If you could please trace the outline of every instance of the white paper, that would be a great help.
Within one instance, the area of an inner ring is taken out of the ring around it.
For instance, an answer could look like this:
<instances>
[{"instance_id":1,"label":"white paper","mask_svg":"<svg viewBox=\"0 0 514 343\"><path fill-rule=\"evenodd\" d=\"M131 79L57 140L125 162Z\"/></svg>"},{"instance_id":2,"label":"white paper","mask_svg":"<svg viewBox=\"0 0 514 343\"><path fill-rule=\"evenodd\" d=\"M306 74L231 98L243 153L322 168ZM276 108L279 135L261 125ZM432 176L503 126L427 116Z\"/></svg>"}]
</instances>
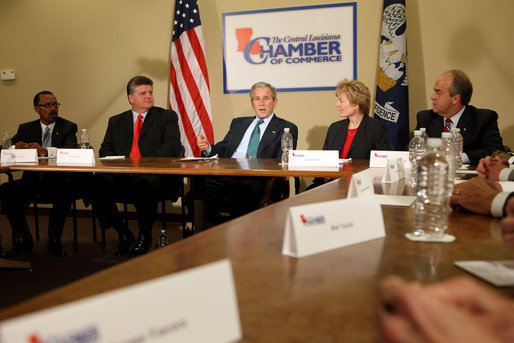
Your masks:
<instances>
[{"instance_id":1,"label":"white paper","mask_svg":"<svg viewBox=\"0 0 514 343\"><path fill-rule=\"evenodd\" d=\"M401 158L397 158L395 159L390 159L387 161L384 173L382 180L382 182L394 182L399 180L403 178L405 178L405 168L403 162Z\"/></svg>"},{"instance_id":2,"label":"white paper","mask_svg":"<svg viewBox=\"0 0 514 343\"><path fill-rule=\"evenodd\" d=\"M380 205L375 197L361 197L363 198L346 199L299 206L289 208L289 212L287 217L282 252L285 256L302 257L385 236L384 222Z\"/></svg>"},{"instance_id":3,"label":"white paper","mask_svg":"<svg viewBox=\"0 0 514 343\"><path fill-rule=\"evenodd\" d=\"M57 159L56 161L57 165L95 165L95 158L93 149L57 149Z\"/></svg>"},{"instance_id":4,"label":"white paper","mask_svg":"<svg viewBox=\"0 0 514 343\"><path fill-rule=\"evenodd\" d=\"M337 150L289 150L289 156L288 167L330 167L339 168L339 154Z\"/></svg>"},{"instance_id":5,"label":"white paper","mask_svg":"<svg viewBox=\"0 0 514 343\"><path fill-rule=\"evenodd\" d=\"M456 261L454 264L470 273L479 277L497 286L514 286L514 260L501 260L499 261Z\"/></svg>"},{"instance_id":6,"label":"white paper","mask_svg":"<svg viewBox=\"0 0 514 343\"><path fill-rule=\"evenodd\" d=\"M120 342L231 342L240 340L242 336L234 284L230 260L226 259L189 270L170 275L49 309L5 321L0 324L0 342Z\"/></svg>"},{"instance_id":7,"label":"white paper","mask_svg":"<svg viewBox=\"0 0 514 343\"><path fill-rule=\"evenodd\" d=\"M1 164L24 163L38 163L38 158L37 149L1 149L1 157L0 162Z\"/></svg>"},{"instance_id":8,"label":"white paper","mask_svg":"<svg viewBox=\"0 0 514 343\"><path fill-rule=\"evenodd\" d=\"M217 153L216 155L215 155L211 157L187 157L176 160L173 160L173 162L205 162L209 161L218 160L219 158Z\"/></svg>"},{"instance_id":9,"label":"white paper","mask_svg":"<svg viewBox=\"0 0 514 343\"><path fill-rule=\"evenodd\" d=\"M374 192L373 181L371 171L369 168L363 171L353 174L350 181L350 185L347 197L352 198L361 196L366 195L371 195L375 194Z\"/></svg>"},{"instance_id":10,"label":"white paper","mask_svg":"<svg viewBox=\"0 0 514 343\"><path fill-rule=\"evenodd\" d=\"M374 150L370 151L370 167L379 167L383 168L386 167L387 160L401 158L404 164L405 169L410 167L409 155L409 151L392 151Z\"/></svg>"},{"instance_id":11,"label":"white paper","mask_svg":"<svg viewBox=\"0 0 514 343\"><path fill-rule=\"evenodd\" d=\"M380 204L381 205L400 206L407 207L412 205L416 199L416 196L391 195L375 194L374 196L376 197Z\"/></svg>"},{"instance_id":12,"label":"white paper","mask_svg":"<svg viewBox=\"0 0 514 343\"><path fill-rule=\"evenodd\" d=\"M101 157L98 159L103 160L112 160L125 159L125 156L104 156L106 157Z\"/></svg>"},{"instance_id":13,"label":"white paper","mask_svg":"<svg viewBox=\"0 0 514 343\"><path fill-rule=\"evenodd\" d=\"M461 169L457 169L456 172L456 174L463 174L478 175L478 172L475 170Z\"/></svg>"}]
</instances>

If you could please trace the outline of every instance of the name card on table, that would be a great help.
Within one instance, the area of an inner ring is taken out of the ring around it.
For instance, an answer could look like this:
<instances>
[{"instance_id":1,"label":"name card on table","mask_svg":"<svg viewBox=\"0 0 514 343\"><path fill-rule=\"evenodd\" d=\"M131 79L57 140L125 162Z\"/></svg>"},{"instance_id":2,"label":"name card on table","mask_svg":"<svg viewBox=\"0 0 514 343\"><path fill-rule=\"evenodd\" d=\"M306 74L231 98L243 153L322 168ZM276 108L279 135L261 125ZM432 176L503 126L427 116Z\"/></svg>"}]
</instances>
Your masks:
<instances>
[{"instance_id":1,"label":"name card on table","mask_svg":"<svg viewBox=\"0 0 514 343\"><path fill-rule=\"evenodd\" d=\"M347 198L353 198L364 195L375 195L374 191L372 175L370 169L367 169L360 172L353 174L351 178Z\"/></svg>"},{"instance_id":2,"label":"name card on table","mask_svg":"<svg viewBox=\"0 0 514 343\"><path fill-rule=\"evenodd\" d=\"M282 254L294 257L302 257L366 241L385 236L384 222L380 205L374 197L359 198L338 200L307 205L291 207L287 215Z\"/></svg>"},{"instance_id":3,"label":"name card on table","mask_svg":"<svg viewBox=\"0 0 514 343\"><path fill-rule=\"evenodd\" d=\"M394 159L390 159L387 161L382 182L394 182L399 180L405 178L405 169L404 164L401 158L398 158Z\"/></svg>"},{"instance_id":4,"label":"name card on table","mask_svg":"<svg viewBox=\"0 0 514 343\"><path fill-rule=\"evenodd\" d=\"M95 165L95 158L93 149L57 149L57 159L56 161L57 165Z\"/></svg>"},{"instance_id":5,"label":"name card on table","mask_svg":"<svg viewBox=\"0 0 514 343\"><path fill-rule=\"evenodd\" d=\"M229 260L225 259L217 262L113 291L2 322L0 326L0 341L6 342L227 342L240 340L242 336L231 264ZM121 319L126 318L130 310L128 321Z\"/></svg>"},{"instance_id":6,"label":"name card on table","mask_svg":"<svg viewBox=\"0 0 514 343\"><path fill-rule=\"evenodd\" d=\"M289 156L288 167L332 167L339 168L339 154L337 150L289 150Z\"/></svg>"},{"instance_id":7,"label":"name card on table","mask_svg":"<svg viewBox=\"0 0 514 343\"><path fill-rule=\"evenodd\" d=\"M1 158L0 162L3 164L18 163L38 163L38 158L37 149L1 149Z\"/></svg>"},{"instance_id":8,"label":"name card on table","mask_svg":"<svg viewBox=\"0 0 514 343\"><path fill-rule=\"evenodd\" d=\"M404 168L410 168L409 153L408 151L386 151L372 150L370 153L370 167L382 167L380 168L386 167L387 161L390 159L394 159L401 158L404 164Z\"/></svg>"}]
</instances>

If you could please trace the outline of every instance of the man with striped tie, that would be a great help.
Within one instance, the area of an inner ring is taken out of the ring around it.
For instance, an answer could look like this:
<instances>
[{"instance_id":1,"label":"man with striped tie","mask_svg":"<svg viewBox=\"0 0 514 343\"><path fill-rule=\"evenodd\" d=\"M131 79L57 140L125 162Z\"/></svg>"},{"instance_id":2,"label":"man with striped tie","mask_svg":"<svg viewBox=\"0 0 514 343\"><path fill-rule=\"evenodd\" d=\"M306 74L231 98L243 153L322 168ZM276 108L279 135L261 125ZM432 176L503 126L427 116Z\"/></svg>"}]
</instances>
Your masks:
<instances>
[{"instance_id":1,"label":"man with striped tie","mask_svg":"<svg viewBox=\"0 0 514 343\"><path fill-rule=\"evenodd\" d=\"M486 109L479 109L469 104L473 90L471 81L463 71L457 70L451 70L444 73L436 80L431 98L433 109L418 112L416 130L424 126L429 137L441 137L442 132L449 131L454 127L459 128L463 139L463 146L462 163L478 164L479 160L491 154L497 150L503 150L502 139L497 125L498 115L495 111Z\"/></svg>"},{"instance_id":2,"label":"man with striped tie","mask_svg":"<svg viewBox=\"0 0 514 343\"><path fill-rule=\"evenodd\" d=\"M53 205L50 211L48 232L50 252L55 256L60 257L66 256L66 252L62 249L61 237L66 218L71 206L73 189L70 175L64 173L36 172L25 171L21 179L4 184L0 188L0 194L3 209L15 233L13 250L4 253L8 257L17 255L22 252L30 252L33 248L33 242L24 213L30 202L36 195L51 200ZM77 148L76 134L77 130L76 124L58 116L60 105L52 92L46 91L40 91L33 99L34 109L39 115L39 119L25 123L20 125L17 132L11 140L16 149L36 149L39 156L47 156L47 147L68 148Z\"/></svg>"}]
</instances>

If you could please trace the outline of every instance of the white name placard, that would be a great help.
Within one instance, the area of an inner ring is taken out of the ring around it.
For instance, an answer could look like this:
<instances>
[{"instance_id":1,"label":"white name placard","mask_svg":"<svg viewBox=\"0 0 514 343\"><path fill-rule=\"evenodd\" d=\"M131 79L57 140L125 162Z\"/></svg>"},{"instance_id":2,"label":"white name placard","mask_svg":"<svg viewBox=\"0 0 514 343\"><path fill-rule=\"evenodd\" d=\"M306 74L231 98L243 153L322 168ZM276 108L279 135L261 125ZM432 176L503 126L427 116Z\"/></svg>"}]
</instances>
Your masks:
<instances>
[{"instance_id":1,"label":"white name placard","mask_svg":"<svg viewBox=\"0 0 514 343\"><path fill-rule=\"evenodd\" d=\"M372 178L371 170L369 168L363 171L353 174L351 178L347 198L354 198L359 196L368 195L374 195L373 179Z\"/></svg>"},{"instance_id":2,"label":"white name placard","mask_svg":"<svg viewBox=\"0 0 514 343\"><path fill-rule=\"evenodd\" d=\"M22 163L38 163L38 155L36 149L1 149L1 164Z\"/></svg>"},{"instance_id":3,"label":"white name placard","mask_svg":"<svg viewBox=\"0 0 514 343\"><path fill-rule=\"evenodd\" d=\"M370 153L370 167L379 167L383 168L386 167L387 161L390 159L394 159L401 158L404 163L404 168L410 168L409 153L408 151L386 151L372 150Z\"/></svg>"},{"instance_id":4,"label":"white name placard","mask_svg":"<svg viewBox=\"0 0 514 343\"><path fill-rule=\"evenodd\" d=\"M385 236L384 222L380 205L374 197L359 198L339 200L300 206L291 207L287 216L282 253L289 256L302 257L350 245Z\"/></svg>"},{"instance_id":5,"label":"white name placard","mask_svg":"<svg viewBox=\"0 0 514 343\"><path fill-rule=\"evenodd\" d=\"M337 150L290 150L289 153L289 163L288 161L290 167L335 167L339 168L339 154Z\"/></svg>"},{"instance_id":6,"label":"white name placard","mask_svg":"<svg viewBox=\"0 0 514 343\"><path fill-rule=\"evenodd\" d=\"M56 161L57 165L95 165L95 158L93 149L57 149L57 159Z\"/></svg>"},{"instance_id":7,"label":"white name placard","mask_svg":"<svg viewBox=\"0 0 514 343\"><path fill-rule=\"evenodd\" d=\"M387 161L383 177L382 182L394 182L399 180L405 178L405 169L404 164L401 158L397 158L395 159L390 159Z\"/></svg>"},{"instance_id":8,"label":"white name placard","mask_svg":"<svg viewBox=\"0 0 514 343\"><path fill-rule=\"evenodd\" d=\"M232 270L230 261L226 259L206 265L124 288L6 321L0 323L0 342L156 342L231 342L240 340L242 336L239 317Z\"/></svg>"}]
</instances>

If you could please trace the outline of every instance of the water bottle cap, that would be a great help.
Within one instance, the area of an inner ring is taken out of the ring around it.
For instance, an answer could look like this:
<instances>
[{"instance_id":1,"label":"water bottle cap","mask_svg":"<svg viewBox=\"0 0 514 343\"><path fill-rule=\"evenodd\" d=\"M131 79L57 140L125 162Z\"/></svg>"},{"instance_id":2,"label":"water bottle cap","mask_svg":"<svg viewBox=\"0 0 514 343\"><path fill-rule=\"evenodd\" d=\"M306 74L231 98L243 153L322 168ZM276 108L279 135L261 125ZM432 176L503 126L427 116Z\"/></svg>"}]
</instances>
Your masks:
<instances>
[{"instance_id":1,"label":"water bottle cap","mask_svg":"<svg viewBox=\"0 0 514 343\"><path fill-rule=\"evenodd\" d=\"M284 128L284 132L289 132L290 129L288 128Z\"/></svg>"},{"instance_id":2,"label":"water bottle cap","mask_svg":"<svg viewBox=\"0 0 514 343\"><path fill-rule=\"evenodd\" d=\"M442 132L441 138L451 138L451 133L449 132Z\"/></svg>"},{"instance_id":3,"label":"water bottle cap","mask_svg":"<svg viewBox=\"0 0 514 343\"><path fill-rule=\"evenodd\" d=\"M442 139L438 138L428 138L427 141L427 147L432 148L438 148L442 146Z\"/></svg>"},{"instance_id":4,"label":"water bottle cap","mask_svg":"<svg viewBox=\"0 0 514 343\"><path fill-rule=\"evenodd\" d=\"M86 132L88 130L86 129L82 129L82 132Z\"/></svg>"},{"instance_id":5,"label":"water bottle cap","mask_svg":"<svg viewBox=\"0 0 514 343\"><path fill-rule=\"evenodd\" d=\"M423 127L419 129L419 131L424 132L426 132L426 128Z\"/></svg>"},{"instance_id":6,"label":"water bottle cap","mask_svg":"<svg viewBox=\"0 0 514 343\"><path fill-rule=\"evenodd\" d=\"M414 132L414 136L421 136L422 134L423 133L419 130L415 130Z\"/></svg>"}]
</instances>

